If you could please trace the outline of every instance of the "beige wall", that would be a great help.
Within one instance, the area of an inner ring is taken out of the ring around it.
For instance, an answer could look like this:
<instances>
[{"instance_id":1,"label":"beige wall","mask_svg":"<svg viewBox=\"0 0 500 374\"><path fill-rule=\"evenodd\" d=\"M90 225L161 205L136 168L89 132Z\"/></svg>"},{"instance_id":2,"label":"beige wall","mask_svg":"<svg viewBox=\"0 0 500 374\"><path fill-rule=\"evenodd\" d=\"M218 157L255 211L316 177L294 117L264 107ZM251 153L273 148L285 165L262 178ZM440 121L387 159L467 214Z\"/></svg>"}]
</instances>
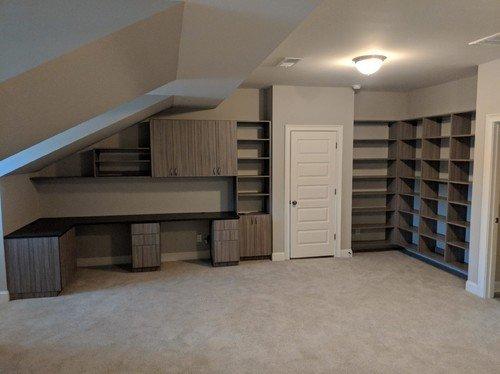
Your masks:
<instances>
[{"instance_id":1,"label":"beige wall","mask_svg":"<svg viewBox=\"0 0 500 374\"><path fill-rule=\"evenodd\" d=\"M285 225L284 216L285 210L288 206L285 202L285 174L284 170L285 158L285 125L289 124L302 125L340 125L344 126L343 137L342 206L342 228L341 249L349 249L351 245L351 214L352 192L352 150L354 107L354 97L352 88L304 87L282 86L273 86L272 91L273 152L273 184L272 188L273 196L273 251L277 253L284 252L285 232Z\"/></svg>"},{"instance_id":2,"label":"beige wall","mask_svg":"<svg viewBox=\"0 0 500 374\"><path fill-rule=\"evenodd\" d=\"M233 209L233 185L230 179L221 180L200 178L192 179L143 181L131 179L125 180L69 180L53 182L37 183L36 188L40 198L42 216L75 216L154 213L216 211ZM216 109L161 117L170 118L209 119L231 119L260 120L263 112L262 94L256 89L238 89ZM128 246L120 238L120 233L127 229L119 225L80 228L77 232L78 256L84 258L122 256L129 252ZM196 234L207 236L210 228L206 222L181 222L162 225L162 235L163 239L162 251L170 253L175 252L206 250L207 246L202 243L196 243ZM133 126L92 146L92 147L133 147L141 135L138 126ZM59 161L42 170L39 175L47 176L68 175L78 175L80 168L80 156L76 154Z\"/></svg>"},{"instance_id":3,"label":"beige wall","mask_svg":"<svg viewBox=\"0 0 500 374\"><path fill-rule=\"evenodd\" d=\"M436 115L464 111L474 110L476 106L477 80L477 76L448 82L443 84L415 90L409 92L408 118L414 118L424 116Z\"/></svg>"},{"instance_id":4,"label":"beige wall","mask_svg":"<svg viewBox=\"0 0 500 374\"><path fill-rule=\"evenodd\" d=\"M4 236L12 232L36 219L40 218L41 212L39 197L35 188L29 178L33 175L27 174L19 174L0 178L0 193L2 196L2 213Z\"/></svg>"},{"instance_id":5,"label":"beige wall","mask_svg":"<svg viewBox=\"0 0 500 374\"><path fill-rule=\"evenodd\" d=\"M483 173L483 164L484 154L483 152L486 120L486 116L490 114L500 114L500 59L479 66L477 89L477 107L475 140L473 190L472 202L471 233L471 242L469 272L469 281L477 284L478 278L478 259L479 237L481 225L481 208Z\"/></svg>"},{"instance_id":6,"label":"beige wall","mask_svg":"<svg viewBox=\"0 0 500 374\"><path fill-rule=\"evenodd\" d=\"M404 92L364 91L362 90L354 94L354 120L397 120L405 118L408 116L409 108L409 94Z\"/></svg>"},{"instance_id":7,"label":"beige wall","mask_svg":"<svg viewBox=\"0 0 500 374\"><path fill-rule=\"evenodd\" d=\"M355 94L355 120L394 120L419 117L474 110L476 106L477 82L477 76L453 81L438 85L406 92L388 92L366 91L361 90Z\"/></svg>"}]
</instances>

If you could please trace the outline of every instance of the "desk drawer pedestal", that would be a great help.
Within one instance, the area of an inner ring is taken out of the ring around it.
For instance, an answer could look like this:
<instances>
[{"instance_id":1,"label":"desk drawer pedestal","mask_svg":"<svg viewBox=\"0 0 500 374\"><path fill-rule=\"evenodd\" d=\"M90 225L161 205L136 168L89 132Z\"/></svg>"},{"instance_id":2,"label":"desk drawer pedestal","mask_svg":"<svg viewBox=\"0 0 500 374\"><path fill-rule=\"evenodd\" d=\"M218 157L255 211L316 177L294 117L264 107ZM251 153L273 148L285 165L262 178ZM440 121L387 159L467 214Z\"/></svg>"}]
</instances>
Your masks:
<instances>
[{"instance_id":1,"label":"desk drawer pedestal","mask_svg":"<svg viewBox=\"0 0 500 374\"><path fill-rule=\"evenodd\" d=\"M160 223L142 223L140 224L131 224L132 250L132 269L135 271L139 271L158 270L161 265L160 229Z\"/></svg>"},{"instance_id":2,"label":"desk drawer pedestal","mask_svg":"<svg viewBox=\"0 0 500 374\"><path fill-rule=\"evenodd\" d=\"M239 246L239 230L238 219L232 220L215 220L212 224L212 235L211 252L212 266L225 266L238 265L240 257Z\"/></svg>"},{"instance_id":3,"label":"desk drawer pedestal","mask_svg":"<svg viewBox=\"0 0 500 374\"><path fill-rule=\"evenodd\" d=\"M5 239L5 255L9 295L11 300L18 299L57 296L72 280L76 272L76 253L75 230L71 229L59 237L40 237Z\"/></svg>"}]
</instances>

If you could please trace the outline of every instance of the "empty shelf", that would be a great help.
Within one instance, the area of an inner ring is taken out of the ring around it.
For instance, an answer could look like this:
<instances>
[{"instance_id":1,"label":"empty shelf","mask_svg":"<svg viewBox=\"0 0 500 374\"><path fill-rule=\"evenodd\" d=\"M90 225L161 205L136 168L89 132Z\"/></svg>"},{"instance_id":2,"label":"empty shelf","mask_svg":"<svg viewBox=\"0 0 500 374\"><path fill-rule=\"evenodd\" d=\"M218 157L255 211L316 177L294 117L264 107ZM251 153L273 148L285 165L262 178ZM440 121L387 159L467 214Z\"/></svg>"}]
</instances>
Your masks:
<instances>
[{"instance_id":1,"label":"empty shelf","mask_svg":"<svg viewBox=\"0 0 500 374\"><path fill-rule=\"evenodd\" d=\"M270 175L238 175L237 178L240 179L253 179L266 178L270 178Z\"/></svg>"},{"instance_id":2,"label":"empty shelf","mask_svg":"<svg viewBox=\"0 0 500 374\"><path fill-rule=\"evenodd\" d=\"M353 139L354 142L387 142L396 141L396 139L390 138L356 138L358 139Z\"/></svg>"},{"instance_id":3,"label":"empty shelf","mask_svg":"<svg viewBox=\"0 0 500 374\"><path fill-rule=\"evenodd\" d=\"M471 204L471 202L469 201L454 201L450 200L449 203L459 205L466 206L470 206Z\"/></svg>"},{"instance_id":4,"label":"empty shelf","mask_svg":"<svg viewBox=\"0 0 500 374\"><path fill-rule=\"evenodd\" d=\"M395 209L391 209L386 207L387 206L373 206L371 207L353 207L352 210L353 213L368 212L390 212L395 211Z\"/></svg>"},{"instance_id":5,"label":"empty shelf","mask_svg":"<svg viewBox=\"0 0 500 374\"><path fill-rule=\"evenodd\" d=\"M368 161L392 161L396 160L395 158L381 157L363 157L361 158L354 158L353 160L357 162Z\"/></svg>"},{"instance_id":6,"label":"empty shelf","mask_svg":"<svg viewBox=\"0 0 500 374\"><path fill-rule=\"evenodd\" d=\"M410 210L401 210L400 208L399 212L402 213L414 215L418 215L420 214L419 210L414 209Z\"/></svg>"},{"instance_id":7,"label":"empty shelf","mask_svg":"<svg viewBox=\"0 0 500 374\"><path fill-rule=\"evenodd\" d=\"M381 229L392 228L394 227L394 225L386 223L364 223L362 224L352 224L352 229L361 230Z\"/></svg>"},{"instance_id":8,"label":"empty shelf","mask_svg":"<svg viewBox=\"0 0 500 374\"><path fill-rule=\"evenodd\" d=\"M405 227L399 226L398 228L405 231L413 233L418 234L418 227L415 226L411 227Z\"/></svg>"},{"instance_id":9,"label":"empty shelf","mask_svg":"<svg viewBox=\"0 0 500 374\"><path fill-rule=\"evenodd\" d=\"M268 193L249 192L238 192L238 196L241 197L263 197L270 196L270 194Z\"/></svg>"},{"instance_id":10,"label":"empty shelf","mask_svg":"<svg viewBox=\"0 0 500 374\"><path fill-rule=\"evenodd\" d=\"M442 184L448 183L448 179L436 178L422 178L423 181L426 181L440 183L444 183Z\"/></svg>"},{"instance_id":11,"label":"empty shelf","mask_svg":"<svg viewBox=\"0 0 500 374\"><path fill-rule=\"evenodd\" d=\"M354 241L356 240L352 241L352 245L353 251L359 251L382 250L390 250L397 249L399 245L397 245L392 242L388 240L361 241Z\"/></svg>"},{"instance_id":12,"label":"empty shelf","mask_svg":"<svg viewBox=\"0 0 500 374\"><path fill-rule=\"evenodd\" d=\"M395 176L385 175L353 175L353 179L391 179L396 178Z\"/></svg>"},{"instance_id":13,"label":"empty shelf","mask_svg":"<svg viewBox=\"0 0 500 374\"><path fill-rule=\"evenodd\" d=\"M461 220L449 220L448 223L452 225L466 228L470 227L470 222Z\"/></svg>"},{"instance_id":14,"label":"empty shelf","mask_svg":"<svg viewBox=\"0 0 500 374\"><path fill-rule=\"evenodd\" d=\"M445 243L446 240L445 235L440 234L436 233L429 233L421 232L420 235L437 241Z\"/></svg>"},{"instance_id":15,"label":"empty shelf","mask_svg":"<svg viewBox=\"0 0 500 374\"><path fill-rule=\"evenodd\" d=\"M472 181L454 181L450 180L449 182L453 184L469 185L472 184Z\"/></svg>"},{"instance_id":16,"label":"empty shelf","mask_svg":"<svg viewBox=\"0 0 500 374\"><path fill-rule=\"evenodd\" d=\"M266 142L270 140L271 139L265 138L238 138L237 141L246 142L260 142L258 141Z\"/></svg>"},{"instance_id":17,"label":"empty shelf","mask_svg":"<svg viewBox=\"0 0 500 374\"><path fill-rule=\"evenodd\" d=\"M452 246L456 247L466 250L470 249L469 248L469 244L468 242L456 241L453 241L446 243Z\"/></svg>"},{"instance_id":18,"label":"empty shelf","mask_svg":"<svg viewBox=\"0 0 500 374\"><path fill-rule=\"evenodd\" d=\"M425 215L421 214L422 219L423 218L430 219L438 221L446 222L447 218L446 216L442 215Z\"/></svg>"},{"instance_id":19,"label":"empty shelf","mask_svg":"<svg viewBox=\"0 0 500 374\"><path fill-rule=\"evenodd\" d=\"M377 190L353 190L352 192L354 196L361 196L380 195L393 195L396 193L392 192Z\"/></svg>"}]
</instances>

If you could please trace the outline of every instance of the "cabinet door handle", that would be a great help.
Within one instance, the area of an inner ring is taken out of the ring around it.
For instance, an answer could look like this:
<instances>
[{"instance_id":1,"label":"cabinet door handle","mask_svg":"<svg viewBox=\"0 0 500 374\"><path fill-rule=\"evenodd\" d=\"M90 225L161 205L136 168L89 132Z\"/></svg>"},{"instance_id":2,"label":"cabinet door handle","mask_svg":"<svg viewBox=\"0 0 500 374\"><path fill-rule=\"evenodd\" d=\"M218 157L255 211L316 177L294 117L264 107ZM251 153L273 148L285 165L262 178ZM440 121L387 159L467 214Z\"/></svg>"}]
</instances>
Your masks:
<instances>
[{"instance_id":1,"label":"cabinet door handle","mask_svg":"<svg viewBox=\"0 0 500 374\"><path fill-rule=\"evenodd\" d=\"M177 176L178 174L178 170L176 167L174 170L174 175Z\"/></svg>"},{"instance_id":2,"label":"cabinet door handle","mask_svg":"<svg viewBox=\"0 0 500 374\"><path fill-rule=\"evenodd\" d=\"M216 169L214 166L213 171L213 175L216 175Z\"/></svg>"},{"instance_id":3,"label":"cabinet door handle","mask_svg":"<svg viewBox=\"0 0 500 374\"><path fill-rule=\"evenodd\" d=\"M169 175L172 176L173 174L173 170L174 169L170 168Z\"/></svg>"},{"instance_id":4,"label":"cabinet door handle","mask_svg":"<svg viewBox=\"0 0 500 374\"><path fill-rule=\"evenodd\" d=\"M217 169L217 174L220 175L221 173L221 169L219 166Z\"/></svg>"}]
</instances>

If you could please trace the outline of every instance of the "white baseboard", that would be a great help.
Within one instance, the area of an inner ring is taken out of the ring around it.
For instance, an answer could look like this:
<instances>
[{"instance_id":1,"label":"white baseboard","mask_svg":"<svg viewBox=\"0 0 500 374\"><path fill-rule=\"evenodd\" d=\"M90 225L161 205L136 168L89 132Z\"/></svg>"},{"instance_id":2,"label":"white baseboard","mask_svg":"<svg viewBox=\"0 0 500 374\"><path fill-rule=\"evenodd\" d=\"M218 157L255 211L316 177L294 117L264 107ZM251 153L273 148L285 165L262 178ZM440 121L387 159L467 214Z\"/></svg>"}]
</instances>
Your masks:
<instances>
[{"instance_id":1,"label":"white baseboard","mask_svg":"<svg viewBox=\"0 0 500 374\"><path fill-rule=\"evenodd\" d=\"M352 249L348 248L350 249L341 249L337 255L334 257L345 258L349 258L353 257L353 254Z\"/></svg>"},{"instance_id":2,"label":"white baseboard","mask_svg":"<svg viewBox=\"0 0 500 374\"><path fill-rule=\"evenodd\" d=\"M0 304L8 302L10 299L9 292L7 291L0 291Z\"/></svg>"},{"instance_id":3,"label":"white baseboard","mask_svg":"<svg viewBox=\"0 0 500 374\"><path fill-rule=\"evenodd\" d=\"M283 252L273 252L272 255L272 261L282 261L286 260L285 253Z\"/></svg>"},{"instance_id":4,"label":"white baseboard","mask_svg":"<svg viewBox=\"0 0 500 374\"><path fill-rule=\"evenodd\" d=\"M500 281L496 281L495 284L495 291L493 292L498 293L500 292Z\"/></svg>"},{"instance_id":5,"label":"white baseboard","mask_svg":"<svg viewBox=\"0 0 500 374\"><path fill-rule=\"evenodd\" d=\"M89 267L96 266L117 265L126 264L131 262L131 256L116 256L112 257L105 257L83 258L77 258L77 267Z\"/></svg>"},{"instance_id":6,"label":"white baseboard","mask_svg":"<svg viewBox=\"0 0 500 374\"><path fill-rule=\"evenodd\" d=\"M210 252L209 250L205 250L203 251L195 251L172 253L162 253L161 257L161 261L164 262L179 261L192 260L209 259L210 257Z\"/></svg>"},{"instance_id":7,"label":"white baseboard","mask_svg":"<svg viewBox=\"0 0 500 374\"><path fill-rule=\"evenodd\" d=\"M484 296L479 287L477 283L472 282L468 280L466 283L466 291L467 291L479 297L484 298Z\"/></svg>"}]
</instances>

